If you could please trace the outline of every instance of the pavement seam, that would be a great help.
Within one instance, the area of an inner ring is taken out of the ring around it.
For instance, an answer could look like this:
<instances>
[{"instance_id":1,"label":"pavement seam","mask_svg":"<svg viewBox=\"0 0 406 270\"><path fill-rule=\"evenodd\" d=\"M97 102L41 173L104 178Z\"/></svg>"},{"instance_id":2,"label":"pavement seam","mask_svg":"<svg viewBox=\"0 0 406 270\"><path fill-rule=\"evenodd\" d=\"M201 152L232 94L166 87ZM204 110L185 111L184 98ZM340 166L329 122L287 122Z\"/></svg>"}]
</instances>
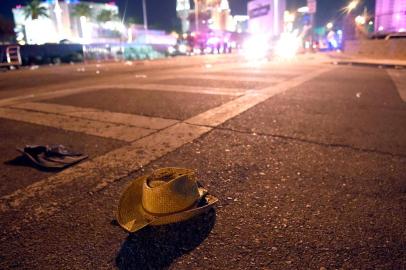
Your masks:
<instances>
[{"instance_id":1,"label":"pavement seam","mask_svg":"<svg viewBox=\"0 0 406 270\"><path fill-rule=\"evenodd\" d=\"M210 127L216 130L220 130L229 131L245 134L251 134L251 135L255 134L261 136L271 137L276 138L301 142L322 146L326 147L343 148L349 149L360 152L380 154L381 155L388 155L393 157L402 158L406 158L406 154L397 154L385 151L356 147L348 144L330 143L325 143L317 141L311 140L295 137L277 134L264 133L260 132L252 132L241 130L229 128L221 127L216 127L204 125L197 125L200 126Z\"/></svg>"}]
</instances>

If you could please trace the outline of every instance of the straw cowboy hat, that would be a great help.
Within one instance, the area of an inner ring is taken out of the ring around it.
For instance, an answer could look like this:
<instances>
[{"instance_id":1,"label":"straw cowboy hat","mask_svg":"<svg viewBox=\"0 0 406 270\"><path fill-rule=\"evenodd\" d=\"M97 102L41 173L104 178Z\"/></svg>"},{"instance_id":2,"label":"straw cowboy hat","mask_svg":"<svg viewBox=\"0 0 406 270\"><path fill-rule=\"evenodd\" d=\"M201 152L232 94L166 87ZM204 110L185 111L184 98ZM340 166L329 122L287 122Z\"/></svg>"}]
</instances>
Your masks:
<instances>
[{"instance_id":1,"label":"straw cowboy hat","mask_svg":"<svg viewBox=\"0 0 406 270\"><path fill-rule=\"evenodd\" d=\"M118 207L117 220L121 227L130 232L134 232L148 225L159 225L177 222L185 220L204 212L211 208L218 200L215 196L209 195L207 190L200 186L195 177L194 171L182 168L162 168L154 171L151 175L145 175L138 178L131 182L129 186L125 189L120 199Z\"/></svg>"}]
</instances>

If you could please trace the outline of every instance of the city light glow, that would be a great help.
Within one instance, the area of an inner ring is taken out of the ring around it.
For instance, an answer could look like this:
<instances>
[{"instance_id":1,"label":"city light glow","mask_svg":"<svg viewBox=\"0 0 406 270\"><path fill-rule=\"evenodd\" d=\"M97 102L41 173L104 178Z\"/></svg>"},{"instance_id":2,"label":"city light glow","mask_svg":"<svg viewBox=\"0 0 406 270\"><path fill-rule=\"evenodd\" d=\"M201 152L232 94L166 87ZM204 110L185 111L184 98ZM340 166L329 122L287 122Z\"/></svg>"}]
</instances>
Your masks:
<instances>
[{"instance_id":1,"label":"city light glow","mask_svg":"<svg viewBox=\"0 0 406 270\"><path fill-rule=\"evenodd\" d=\"M326 24L327 29L329 29L329 30L333 28L333 26L334 26L332 22L330 22Z\"/></svg>"},{"instance_id":2,"label":"city light glow","mask_svg":"<svg viewBox=\"0 0 406 270\"><path fill-rule=\"evenodd\" d=\"M355 20L356 24L360 25L364 25L366 21L366 18L364 16L360 16L360 15L356 17Z\"/></svg>"},{"instance_id":3,"label":"city light glow","mask_svg":"<svg viewBox=\"0 0 406 270\"><path fill-rule=\"evenodd\" d=\"M301 7L297 9L297 12L302 13L308 13L309 12L309 8L306 6L302 7Z\"/></svg>"},{"instance_id":4,"label":"city light glow","mask_svg":"<svg viewBox=\"0 0 406 270\"><path fill-rule=\"evenodd\" d=\"M266 58L269 50L268 42L268 37L259 35L257 36L253 36L245 41L243 45L243 53L246 59L249 60L261 60Z\"/></svg>"},{"instance_id":5,"label":"city light glow","mask_svg":"<svg viewBox=\"0 0 406 270\"><path fill-rule=\"evenodd\" d=\"M347 13L351 13L352 11L353 10L358 6L359 2L360 1L355 0L351 1L345 8L345 10Z\"/></svg>"},{"instance_id":6,"label":"city light glow","mask_svg":"<svg viewBox=\"0 0 406 270\"><path fill-rule=\"evenodd\" d=\"M297 53L300 47L301 41L301 40L297 35L297 31L295 31L291 33L282 33L281 37L277 43L275 50L275 54L279 57L283 59L289 59L294 57Z\"/></svg>"}]
</instances>

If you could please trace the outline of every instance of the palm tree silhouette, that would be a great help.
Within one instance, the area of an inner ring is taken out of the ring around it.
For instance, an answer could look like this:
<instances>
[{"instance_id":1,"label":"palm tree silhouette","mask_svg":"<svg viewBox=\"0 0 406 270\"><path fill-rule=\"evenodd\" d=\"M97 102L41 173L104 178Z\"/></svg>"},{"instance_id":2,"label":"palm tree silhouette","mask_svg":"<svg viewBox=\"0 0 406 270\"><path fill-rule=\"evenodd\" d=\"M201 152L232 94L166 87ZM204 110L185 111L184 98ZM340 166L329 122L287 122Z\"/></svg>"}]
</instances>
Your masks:
<instances>
[{"instance_id":1,"label":"palm tree silhouette","mask_svg":"<svg viewBox=\"0 0 406 270\"><path fill-rule=\"evenodd\" d=\"M87 29L87 19L92 16L92 11L90 7L87 3L79 3L74 6L74 7L72 15L75 17L79 18L80 22L81 30L82 35L81 33L82 38L85 38L87 31L84 29Z\"/></svg>"},{"instance_id":2,"label":"palm tree silhouette","mask_svg":"<svg viewBox=\"0 0 406 270\"><path fill-rule=\"evenodd\" d=\"M27 4L24 8L24 14L26 19L31 18L32 20L36 20L41 17L49 17L47 10L45 7L41 6L41 2L38 0L33 0Z\"/></svg>"},{"instance_id":3,"label":"palm tree silhouette","mask_svg":"<svg viewBox=\"0 0 406 270\"><path fill-rule=\"evenodd\" d=\"M111 21L117 18L117 14L114 13L110 10L103 10L97 15L96 19L98 22L105 23L109 21Z\"/></svg>"},{"instance_id":4,"label":"palm tree silhouette","mask_svg":"<svg viewBox=\"0 0 406 270\"><path fill-rule=\"evenodd\" d=\"M86 3L79 3L77 4L76 4L73 10L73 14L72 15L79 18L82 17L87 17L87 18L92 16L92 12L90 6Z\"/></svg>"}]
</instances>

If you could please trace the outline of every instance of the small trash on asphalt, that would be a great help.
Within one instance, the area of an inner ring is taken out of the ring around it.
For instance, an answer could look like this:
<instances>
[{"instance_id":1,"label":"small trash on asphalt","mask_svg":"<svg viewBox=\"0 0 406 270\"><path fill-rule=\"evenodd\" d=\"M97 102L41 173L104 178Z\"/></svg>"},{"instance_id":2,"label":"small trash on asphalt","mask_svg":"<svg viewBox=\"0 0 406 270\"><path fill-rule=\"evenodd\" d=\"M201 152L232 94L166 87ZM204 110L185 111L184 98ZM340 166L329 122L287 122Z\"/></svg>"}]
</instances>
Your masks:
<instances>
[{"instance_id":1,"label":"small trash on asphalt","mask_svg":"<svg viewBox=\"0 0 406 270\"><path fill-rule=\"evenodd\" d=\"M135 77L138 78L147 78L147 75L143 74L136 74Z\"/></svg>"},{"instance_id":2,"label":"small trash on asphalt","mask_svg":"<svg viewBox=\"0 0 406 270\"><path fill-rule=\"evenodd\" d=\"M69 150L64 146L59 144L57 145L27 145L23 148L17 148L18 151L22 153L24 157L28 158L31 163L42 169L63 169L67 167L75 164L89 157L81 153Z\"/></svg>"},{"instance_id":3,"label":"small trash on asphalt","mask_svg":"<svg viewBox=\"0 0 406 270\"><path fill-rule=\"evenodd\" d=\"M39 68L39 66L37 65L32 65L31 67L30 65L30 70L35 70Z\"/></svg>"},{"instance_id":4,"label":"small trash on asphalt","mask_svg":"<svg viewBox=\"0 0 406 270\"><path fill-rule=\"evenodd\" d=\"M360 98L362 93L361 92L357 92L356 95L357 98Z\"/></svg>"},{"instance_id":5,"label":"small trash on asphalt","mask_svg":"<svg viewBox=\"0 0 406 270\"><path fill-rule=\"evenodd\" d=\"M212 68L212 64L206 64L205 67L208 68Z\"/></svg>"},{"instance_id":6,"label":"small trash on asphalt","mask_svg":"<svg viewBox=\"0 0 406 270\"><path fill-rule=\"evenodd\" d=\"M96 74L100 74L100 71L98 70L97 69Z\"/></svg>"},{"instance_id":7,"label":"small trash on asphalt","mask_svg":"<svg viewBox=\"0 0 406 270\"><path fill-rule=\"evenodd\" d=\"M78 68L76 69L78 73L79 72L85 72L85 68L83 67Z\"/></svg>"},{"instance_id":8,"label":"small trash on asphalt","mask_svg":"<svg viewBox=\"0 0 406 270\"><path fill-rule=\"evenodd\" d=\"M131 61L125 61L125 63L123 64L131 66L133 65L133 62Z\"/></svg>"},{"instance_id":9,"label":"small trash on asphalt","mask_svg":"<svg viewBox=\"0 0 406 270\"><path fill-rule=\"evenodd\" d=\"M128 232L134 232L148 225L160 225L174 223L187 220L202 213L206 212L210 209L218 202L217 198L209 194L207 189L203 188L201 184L196 179L195 172L190 169L169 167L171 168L162 168L155 170L150 175L144 175L133 180L122 194L118 205L117 220L120 226Z\"/></svg>"}]
</instances>

